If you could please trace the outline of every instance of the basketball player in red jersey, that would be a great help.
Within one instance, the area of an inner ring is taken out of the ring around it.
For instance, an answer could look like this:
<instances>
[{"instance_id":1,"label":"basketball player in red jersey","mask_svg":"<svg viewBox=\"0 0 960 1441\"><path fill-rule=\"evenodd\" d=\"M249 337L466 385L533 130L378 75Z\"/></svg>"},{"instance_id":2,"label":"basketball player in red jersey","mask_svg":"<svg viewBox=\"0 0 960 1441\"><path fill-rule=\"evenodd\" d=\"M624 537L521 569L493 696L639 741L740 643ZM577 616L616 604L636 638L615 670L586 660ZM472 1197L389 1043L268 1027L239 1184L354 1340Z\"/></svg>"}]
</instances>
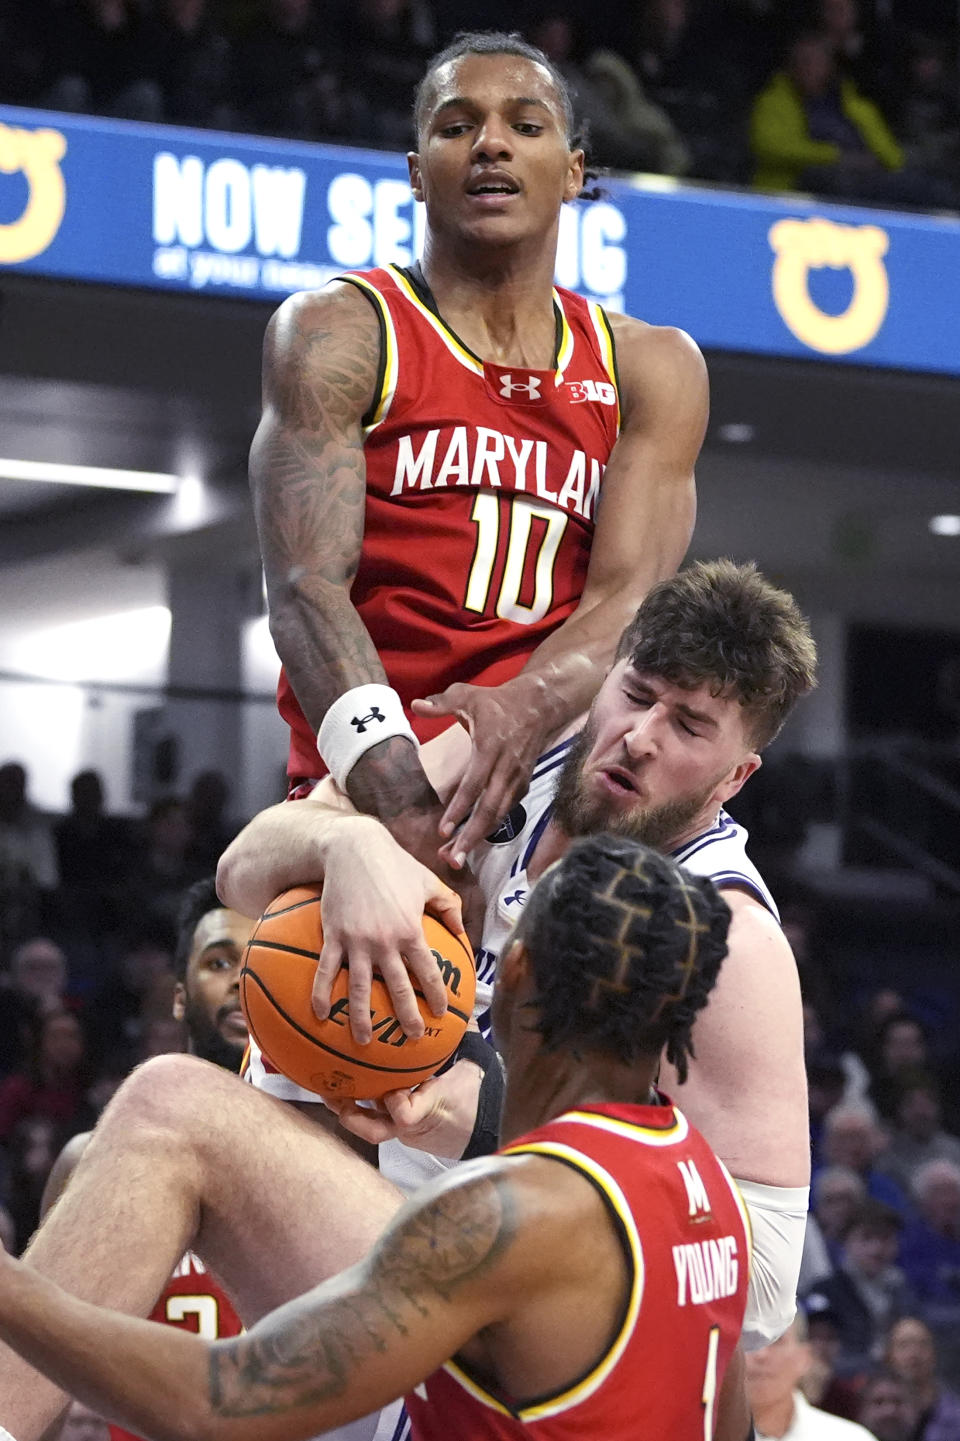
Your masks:
<instances>
[{"instance_id":1,"label":"basketball player in red jersey","mask_svg":"<svg viewBox=\"0 0 960 1441\"><path fill-rule=\"evenodd\" d=\"M463 36L433 61L416 96L418 151L409 157L412 194L427 209L423 265L358 274L285 302L269 325L264 355L264 413L251 453L251 480L269 596L271 632L285 668L278 699L292 731L290 773L294 783L329 768L359 809L379 815L406 847L435 868L438 839L475 809L442 854L456 866L495 824L525 785L544 739L588 706L613 656L616 639L651 583L675 571L689 543L695 510L693 469L707 423L707 382L702 357L687 335L605 312L553 284L560 211L583 190L585 154L575 144L571 101L564 80L540 52L513 35ZM472 731L473 758L444 812L420 765L415 744L455 717ZM433 1001L436 978L413 968Z\"/></svg>"},{"instance_id":2,"label":"basketball player in red jersey","mask_svg":"<svg viewBox=\"0 0 960 1441\"><path fill-rule=\"evenodd\" d=\"M78 1301L20 1262L0 1261L0 1334L73 1395L155 1437L209 1436L219 1441L291 1441L325 1431L405 1391L416 1439L568 1441L664 1436L678 1441L743 1441L749 1422L735 1386L720 1391L742 1324L750 1255L744 1208L734 1185L708 1145L653 1083L662 1048L684 1074L694 1018L706 1002L725 953L730 911L711 885L636 842L607 835L578 841L536 886L496 980L494 1024L507 1069L502 1148L496 1157L466 1164L421 1192L399 1213L366 1260L267 1317L244 1336L217 1343L156 1328Z\"/></svg>"},{"instance_id":3,"label":"basketball player in red jersey","mask_svg":"<svg viewBox=\"0 0 960 1441\"><path fill-rule=\"evenodd\" d=\"M195 884L187 891L180 917L174 963L177 980L174 996L174 1016L186 1025L192 1053L228 1070L238 1072L247 1043L247 1028L239 1002L239 978L243 951L254 923L220 903L212 878ZM151 1313L149 1320L177 1326L211 1340L238 1335L244 1329L228 1295L198 1257L188 1251L173 1273ZM90 1139L89 1132L72 1137L53 1166L43 1198L42 1212L45 1216L65 1187ZM116 1424L110 1428L113 1441L137 1441Z\"/></svg>"}]
</instances>

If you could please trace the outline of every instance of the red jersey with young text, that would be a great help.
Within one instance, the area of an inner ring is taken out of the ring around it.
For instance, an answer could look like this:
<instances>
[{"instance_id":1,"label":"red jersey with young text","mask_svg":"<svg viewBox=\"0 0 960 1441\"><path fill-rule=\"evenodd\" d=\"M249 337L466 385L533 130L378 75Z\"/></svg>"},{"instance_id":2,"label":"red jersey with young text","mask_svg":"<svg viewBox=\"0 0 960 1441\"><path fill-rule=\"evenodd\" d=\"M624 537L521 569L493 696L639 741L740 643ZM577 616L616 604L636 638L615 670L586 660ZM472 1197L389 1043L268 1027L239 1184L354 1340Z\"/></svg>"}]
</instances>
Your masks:
<instances>
[{"instance_id":1,"label":"red jersey with young text","mask_svg":"<svg viewBox=\"0 0 960 1441\"><path fill-rule=\"evenodd\" d=\"M226 1294L214 1276L208 1272L199 1259L188 1251L168 1282L148 1319L194 1332L209 1340L221 1339L241 1334L243 1326ZM140 1441L133 1434L116 1425L110 1425L111 1441Z\"/></svg>"},{"instance_id":2,"label":"red jersey with young text","mask_svg":"<svg viewBox=\"0 0 960 1441\"><path fill-rule=\"evenodd\" d=\"M631 1441L664 1437L672 1441L710 1441L720 1383L740 1333L746 1300L750 1257L749 1228L743 1203L730 1177L703 1138L670 1103L660 1106L602 1105L572 1112L505 1148L504 1155L533 1153L555 1158L581 1172L600 1191L621 1237L629 1276L628 1302L609 1347L588 1372L555 1393L525 1400L494 1393L454 1360L433 1374L406 1399L414 1441L447 1441L453 1437L482 1441Z\"/></svg>"},{"instance_id":3,"label":"red jersey with young text","mask_svg":"<svg viewBox=\"0 0 960 1441\"><path fill-rule=\"evenodd\" d=\"M405 703L438 692L456 680L495 686L516 674L542 640L574 611L583 591L604 471L620 425L613 337L603 309L566 290L554 290L557 337L554 369L540 370L483 362L439 318L420 271L391 267L343 276L369 297L381 328L381 378L365 427L366 505L363 549L350 597L372 637L389 679ZM290 775L323 775L315 739L283 672L277 702L291 729ZM423 741L450 723L409 716Z\"/></svg>"}]
</instances>

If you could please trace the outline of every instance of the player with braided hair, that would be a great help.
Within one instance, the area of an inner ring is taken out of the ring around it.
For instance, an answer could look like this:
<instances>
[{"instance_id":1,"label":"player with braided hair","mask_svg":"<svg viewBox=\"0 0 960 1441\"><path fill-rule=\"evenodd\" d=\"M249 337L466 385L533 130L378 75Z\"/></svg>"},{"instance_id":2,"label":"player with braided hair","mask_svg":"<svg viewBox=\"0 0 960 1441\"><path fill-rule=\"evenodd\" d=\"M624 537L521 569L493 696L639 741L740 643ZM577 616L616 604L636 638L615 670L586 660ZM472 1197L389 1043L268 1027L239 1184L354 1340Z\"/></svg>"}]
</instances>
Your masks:
<instances>
[{"instance_id":1,"label":"player with braided hair","mask_svg":"<svg viewBox=\"0 0 960 1441\"><path fill-rule=\"evenodd\" d=\"M513 937L529 951L536 987L537 1027L548 1050L585 1046L613 1054L626 1066L644 1055L665 1053L682 1083L687 1077L687 1059L694 1054L691 1030L715 983L725 948L731 913L710 882L688 878L671 860L621 837L603 835L590 841L576 840L561 865L551 867L533 889Z\"/></svg>"},{"instance_id":2,"label":"player with braided hair","mask_svg":"<svg viewBox=\"0 0 960 1441\"><path fill-rule=\"evenodd\" d=\"M562 732L542 755L525 798L470 859L487 909L478 959L479 1025L487 1031L492 973L512 984L506 943L534 885L580 836L615 830L672 855L687 873L711 876L732 913L727 959L695 1030L695 1055L684 1081L666 1058L661 1080L741 1184L755 1230L744 1344L761 1346L781 1334L793 1315L810 1171L799 989L795 964L779 926L772 897L744 851L745 835L722 809L760 764L759 749L813 680L815 650L795 603L746 565L698 564L653 588L638 615L640 637L680 624L681 636L672 653L665 637L653 659L635 645L614 664L586 719L586 741ZM190 1246L228 1283L246 1323L363 1256L400 1204L394 1177L416 1157L440 1171L442 1161L492 1149L500 1110L499 1064L474 1031L477 1048L447 1074L468 1076L456 1097L433 1081L390 1098L385 1112L342 1112L346 1127L380 1144L380 1174L311 1120L318 1105L287 1106L279 1097L309 1101L278 1076L257 1090L186 1057L157 1058L129 1077L105 1114L71 1186L27 1253L30 1264L87 1299L146 1313L176 1258ZM265 811L233 843L220 867L221 896L234 908L253 915L288 884L324 881L324 929L335 968L343 955L373 964L421 929L421 913L440 883L370 816L358 816L327 781L318 797ZM43 1380L0 1346L0 1421L21 1441L34 1441L56 1413L57 1397ZM462 762L449 732L423 751L441 794L452 794ZM689 677L682 664L701 652L719 636L713 664L736 667ZM739 651L744 593L751 596L750 647Z\"/></svg>"},{"instance_id":3,"label":"player with braided hair","mask_svg":"<svg viewBox=\"0 0 960 1441\"><path fill-rule=\"evenodd\" d=\"M748 1418L724 1380L737 1344L745 1303L750 1238L744 1208L732 1181L701 1135L653 1084L661 1048L668 1044L682 1066L694 1015L705 1006L725 953L730 911L712 886L631 840L601 836L578 841L545 875L502 962L494 997L495 1027L506 1066L503 1147L497 1156L460 1167L424 1190L399 1214L362 1263L266 1317L245 1336L215 1343L171 1331L159 1337L143 1322L80 1303L19 1262L0 1260L0 1333L80 1398L150 1436L209 1436L219 1441L301 1441L406 1391L414 1441L592 1441L664 1436L676 1441L744 1441Z\"/></svg>"}]
</instances>

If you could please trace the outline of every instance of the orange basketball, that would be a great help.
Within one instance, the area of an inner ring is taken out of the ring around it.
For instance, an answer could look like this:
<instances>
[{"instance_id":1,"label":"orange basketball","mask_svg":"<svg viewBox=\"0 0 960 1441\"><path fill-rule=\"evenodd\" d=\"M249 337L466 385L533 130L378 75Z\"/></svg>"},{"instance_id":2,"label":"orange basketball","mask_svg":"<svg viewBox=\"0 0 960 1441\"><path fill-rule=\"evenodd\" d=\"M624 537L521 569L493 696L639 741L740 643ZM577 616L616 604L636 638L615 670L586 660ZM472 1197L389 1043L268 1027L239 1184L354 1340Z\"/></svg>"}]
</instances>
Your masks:
<instances>
[{"instance_id":1,"label":"orange basketball","mask_svg":"<svg viewBox=\"0 0 960 1441\"><path fill-rule=\"evenodd\" d=\"M374 972L371 993L372 1040L365 1046L355 1043L350 1027L348 1007L349 967L345 962L333 981L329 1018L319 1021L311 1009L311 992L322 941L319 885L289 889L274 900L257 923L246 948L240 980L240 1000L252 1036L271 1065L304 1088L317 1093L357 1099L376 1098L395 1088L412 1086L430 1077L456 1050L472 1013L476 983L474 960L467 941L427 913L423 918L424 935L445 981L449 1007L442 1017L433 1016L419 990L415 990L426 1030L421 1039L409 1039L402 1030L384 981Z\"/></svg>"}]
</instances>

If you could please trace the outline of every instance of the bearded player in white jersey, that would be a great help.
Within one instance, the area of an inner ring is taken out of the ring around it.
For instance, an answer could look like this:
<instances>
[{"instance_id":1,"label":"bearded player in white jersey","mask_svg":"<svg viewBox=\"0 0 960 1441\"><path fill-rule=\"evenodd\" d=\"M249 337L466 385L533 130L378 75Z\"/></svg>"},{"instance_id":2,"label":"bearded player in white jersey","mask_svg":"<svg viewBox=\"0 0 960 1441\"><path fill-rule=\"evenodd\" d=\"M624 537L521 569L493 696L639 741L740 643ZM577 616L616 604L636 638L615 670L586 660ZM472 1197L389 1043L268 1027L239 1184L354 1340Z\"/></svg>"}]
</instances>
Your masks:
<instances>
[{"instance_id":1,"label":"bearded player in white jersey","mask_svg":"<svg viewBox=\"0 0 960 1441\"><path fill-rule=\"evenodd\" d=\"M740 839L720 811L750 776L795 700L813 684L814 646L794 602L750 568L722 562L692 568L652 589L622 640L619 657L594 703L558 805L550 809L536 790L552 773L549 751L514 822L518 834L501 849L495 836L471 856L487 905L483 955L497 952L518 893L564 851L574 834L609 828L648 838L664 850L684 849L690 867L715 871L733 914L728 958L715 993L696 1026L696 1057L683 1087L664 1065L660 1078L742 1184L755 1227L755 1259L745 1336L746 1344L761 1345L783 1331L791 1318L806 1205L809 1159L799 988L795 965L759 879L739 851ZM66 1195L29 1250L30 1262L85 1298L144 1313L176 1258L190 1245L224 1280L250 1320L361 1257L401 1202L401 1192L305 1114L318 1106L290 1106L185 1057L164 1057L135 1072L112 1103ZM378 823L315 799L265 812L234 843L221 866L222 895L234 907L255 911L287 884L324 880L325 971L349 953L352 974L402 948L417 931L425 903L451 912L451 893L399 847ZM410 1095L400 1093L388 1116L343 1116L352 1130L366 1125L411 1147L455 1157L481 1140L477 1106L498 1068L466 1059ZM56 1392L8 1352L0 1356L0 1422L20 1441L37 1436L58 1407ZM421 753L437 785L449 795L457 777L456 741L444 736ZM77 1255L75 1236L105 1237Z\"/></svg>"}]
</instances>

